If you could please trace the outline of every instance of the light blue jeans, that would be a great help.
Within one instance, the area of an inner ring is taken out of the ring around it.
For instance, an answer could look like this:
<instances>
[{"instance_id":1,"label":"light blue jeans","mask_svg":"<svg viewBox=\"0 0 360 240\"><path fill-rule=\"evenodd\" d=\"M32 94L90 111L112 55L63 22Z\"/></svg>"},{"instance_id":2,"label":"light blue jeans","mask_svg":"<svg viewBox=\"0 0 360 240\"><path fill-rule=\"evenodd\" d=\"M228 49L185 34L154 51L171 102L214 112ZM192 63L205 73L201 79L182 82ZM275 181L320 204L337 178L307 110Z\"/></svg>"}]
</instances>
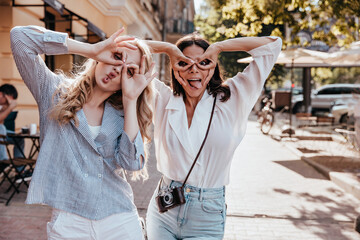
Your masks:
<instances>
[{"instance_id":1,"label":"light blue jeans","mask_svg":"<svg viewBox=\"0 0 360 240\"><path fill-rule=\"evenodd\" d=\"M226 213L225 194L225 187L219 188L199 188L188 185L185 185L185 193L186 203L171 209L164 213L159 213L155 198L157 195L158 189L156 189L149 204L146 219L148 240L183 240L188 239L199 240L222 239L224 235ZM178 182L171 181L170 186L181 186L182 184Z\"/></svg>"},{"instance_id":2,"label":"light blue jeans","mask_svg":"<svg viewBox=\"0 0 360 240\"><path fill-rule=\"evenodd\" d=\"M13 155L14 158L22 158L24 157L22 153L24 150L24 139L16 139L16 140L10 137L7 137L7 141L10 143L14 144ZM7 150L5 145L0 145L0 161L8 159L8 155ZM7 133L14 133L14 131L7 130L3 124L0 124L0 134L5 135L7 135ZM17 168L19 172L20 171L21 171L25 168L22 166ZM15 145L14 141L17 141L17 143L21 149L21 150Z\"/></svg>"}]
</instances>

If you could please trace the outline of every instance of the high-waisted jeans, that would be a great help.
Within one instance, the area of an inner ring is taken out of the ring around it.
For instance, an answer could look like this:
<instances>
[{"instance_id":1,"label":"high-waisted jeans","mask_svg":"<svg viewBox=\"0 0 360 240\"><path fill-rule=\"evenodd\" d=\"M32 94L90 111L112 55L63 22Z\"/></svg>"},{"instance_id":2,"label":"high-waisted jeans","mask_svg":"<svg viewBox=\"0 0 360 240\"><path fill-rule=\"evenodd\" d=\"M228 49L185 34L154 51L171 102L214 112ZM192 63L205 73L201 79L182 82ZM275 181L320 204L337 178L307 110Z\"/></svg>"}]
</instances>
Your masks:
<instances>
[{"instance_id":1,"label":"high-waisted jeans","mask_svg":"<svg viewBox=\"0 0 360 240\"><path fill-rule=\"evenodd\" d=\"M224 231L226 214L225 193L225 187L217 188L197 188L186 184L184 189L185 193L186 203L171 209L164 213L159 213L155 198L158 192L158 189L156 189L150 202L148 208L146 220L147 220L147 230L148 240L157 240L161 239L165 240L180 239L189 239L198 240L202 239L206 240L213 239L222 239L224 235ZM170 186L181 186L182 184L171 180Z\"/></svg>"}]
</instances>

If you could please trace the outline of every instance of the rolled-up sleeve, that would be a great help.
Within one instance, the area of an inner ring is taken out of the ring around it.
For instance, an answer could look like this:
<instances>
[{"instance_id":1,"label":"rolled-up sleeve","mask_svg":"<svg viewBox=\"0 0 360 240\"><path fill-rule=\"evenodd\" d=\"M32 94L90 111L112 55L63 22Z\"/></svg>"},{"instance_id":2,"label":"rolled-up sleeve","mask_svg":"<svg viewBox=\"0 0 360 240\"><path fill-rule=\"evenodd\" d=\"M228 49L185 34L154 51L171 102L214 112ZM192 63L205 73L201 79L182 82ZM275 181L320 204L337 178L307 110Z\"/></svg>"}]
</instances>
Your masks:
<instances>
[{"instance_id":1,"label":"rolled-up sleeve","mask_svg":"<svg viewBox=\"0 0 360 240\"><path fill-rule=\"evenodd\" d=\"M131 141L125 131L124 131L118 140L118 146L116 150L116 161L117 159L119 165L126 170L134 171L142 169L145 165L141 159L145 160L144 144L142 138L140 131L138 133L134 141L132 143ZM142 155L142 159L141 158Z\"/></svg>"},{"instance_id":2,"label":"rolled-up sleeve","mask_svg":"<svg viewBox=\"0 0 360 240\"><path fill-rule=\"evenodd\" d=\"M51 96L54 89L50 86L57 86L57 83L48 83L52 80L57 79L55 74L50 70L48 69L40 55L41 54L51 55L64 54L68 53L67 42L68 35L65 33L51 31L39 26L17 26L12 29L10 33L12 53L20 74L25 83L38 103L48 100L49 95Z\"/></svg>"},{"instance_id":3,"label":"rolled-up sleeve","mask_svg":"<svg viewBox=\"0 0 360 240\"><path fill-rule=\"evenodd\" d=\"M245 68L243 72L239 72L236 76L227 80L226 82L229 86L231 91L230 101L226 102L233 112L235 120L239 120L249 115L260 94L265 82L271 71L280 53L282 45L282 41L281 38L275 37L268 37L274 39L274 41L247 52L253 56L253 61Z\"/></svg>"}]
</instances>

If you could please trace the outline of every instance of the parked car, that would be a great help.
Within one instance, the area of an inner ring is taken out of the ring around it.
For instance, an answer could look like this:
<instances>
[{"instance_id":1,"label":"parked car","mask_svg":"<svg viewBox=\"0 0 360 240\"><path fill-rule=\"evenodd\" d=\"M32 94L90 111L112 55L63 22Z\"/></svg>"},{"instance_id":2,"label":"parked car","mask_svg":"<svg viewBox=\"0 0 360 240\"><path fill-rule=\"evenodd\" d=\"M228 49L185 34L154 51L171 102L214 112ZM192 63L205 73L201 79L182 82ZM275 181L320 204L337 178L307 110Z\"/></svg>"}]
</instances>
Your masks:
<instances>
[{"instance_id":1,"label":"parked car","mask_svg":"<svg viewBox=\"0 0 360 240\"><path fill-rule=\"evenodd\" d=\"M291 88L292 90L292 95L295 96L293 95L298 95L303 93L303 88L301 87L295 87ZM275 91L290 91L290 88L279 88Z\"/></svg>"},{"instance_id":2,"label":"parked car","mask_svg":"<svg viewBox=\"0 0 360 240\"><path fill-rule=\"evenodd\" d=\"M330 116L334 117L334 121L335 123L339 123L343 125L354 124L354 113L356 105L357 105L360 98L360 94L359 97L354 97L350 99L347 101L339 100L335 101L335 102L331 108L331 112Z\"/></svg>"},{"instance_id":3,"label":"parked car","mask_svg":"<svg viewBox=\"0 0 360 240\"><path fill-rule=\"evenodd\" d=\"M313 90L311 94L311 107L313 113L321 111L324 112L330 112L331 107L333 106L336 101L342 101L346 103L352 99L354 94L360 94L360 84L330 84L322 87L317 90ZM292 103L293 113L297 113L302 111L303 105L303 95L294 95L292 98Z\"/></svg>"}]
</instances>

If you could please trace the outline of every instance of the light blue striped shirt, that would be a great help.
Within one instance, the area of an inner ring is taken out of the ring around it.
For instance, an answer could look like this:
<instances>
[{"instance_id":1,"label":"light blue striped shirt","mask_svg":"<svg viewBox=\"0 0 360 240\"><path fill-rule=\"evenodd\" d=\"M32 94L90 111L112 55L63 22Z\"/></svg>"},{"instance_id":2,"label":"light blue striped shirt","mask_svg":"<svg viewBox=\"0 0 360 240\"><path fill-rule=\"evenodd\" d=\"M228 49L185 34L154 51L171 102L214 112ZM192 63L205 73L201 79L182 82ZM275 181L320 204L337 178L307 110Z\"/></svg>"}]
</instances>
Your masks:
<instances>
[{"instance_id":1,"label":"light blue striped shirt","mask_svg":"<svg viewBox=\"0 0 360 240\"><path fill-rule=\"evenodd\" d=\"M82 216L89 219L98 220L117 213L134 211L136 208L133 202L133 192L128 182L117 173L120 168L131 171L141 169L140 155L144 156L144 148L140 131L133 144L123 130L124 122L123 111L117 110L106 102L100 131L97 137L93 139L83 110L78 111L79 127L75 126L74 121L64 125L60 125L54 120L48 119L48 112L52 105L52 96L58 85L65 80L62 75L58 75L50 71L39 54L55 55L69 53L66 45L67 39L67 34L47 30L37 26L28 26L26 27L16 27L11 30L11 47L17 67L24 81L38 104L40 116L40 139L41 147L36 166L28 192L26 203L31 204L46 204L52 207Z\"/></svg>"}]
</instances>

